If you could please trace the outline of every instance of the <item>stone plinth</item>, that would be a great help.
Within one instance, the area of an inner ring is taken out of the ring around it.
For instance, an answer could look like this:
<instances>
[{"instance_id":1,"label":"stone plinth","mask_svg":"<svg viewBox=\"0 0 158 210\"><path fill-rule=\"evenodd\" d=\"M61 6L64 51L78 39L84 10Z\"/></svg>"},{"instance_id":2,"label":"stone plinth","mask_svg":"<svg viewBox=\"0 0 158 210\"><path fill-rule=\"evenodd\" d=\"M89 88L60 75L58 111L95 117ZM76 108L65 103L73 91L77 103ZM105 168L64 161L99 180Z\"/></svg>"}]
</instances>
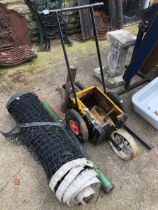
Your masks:
<instances>
[{"instance_id":1,"label":"stone plinth","mask_svg":"<svg viewBox=\"0 0 158 210\"><path fill-rule=\"evenodd\" d=\"M123 84L123 81L122 76L125 70L125 67L126 59L129 47L134 45L136 38L135 36L131 34L127 31L123 30L118 30L116 31L108 32L107 35L108 40L111 42L111 47L108 53L106 65L103 69L104 69L104 75L106 84L109 88L114 87L116 87ZM100 79L100 68L96 68L98 69L95 69L95 76Z\"/></svg>"}]
</instances>

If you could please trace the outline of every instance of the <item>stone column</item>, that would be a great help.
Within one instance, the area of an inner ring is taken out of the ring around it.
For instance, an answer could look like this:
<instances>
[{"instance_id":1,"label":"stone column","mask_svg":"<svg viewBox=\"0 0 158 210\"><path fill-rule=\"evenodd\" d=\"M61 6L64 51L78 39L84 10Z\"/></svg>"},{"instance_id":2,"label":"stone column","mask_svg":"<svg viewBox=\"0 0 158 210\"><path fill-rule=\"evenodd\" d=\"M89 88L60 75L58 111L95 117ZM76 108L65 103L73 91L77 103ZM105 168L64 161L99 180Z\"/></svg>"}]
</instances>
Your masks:
<instances>
[{"instance_id":1,"label":"stone column","mask_svg":"<svg viewBox=\"0 0 158 210\"><path fill-rule=\"evenodd\" d=\"M123 30L116 30L118 31L109 32L107 33L107 37L108 39L111 43L111 47L108 53L107 58L106 66L104 66L104 74L106 85L107 87L111 88L116 87L123 84L123 80L122 77L125 70L126 57L127 57L128 50L130 46L134 45L136 38L135 36L131 34L127 31ZM95 76L101 80L100 72L100 68L96 68L95 71Z\"/></svg>"}]
</instances>

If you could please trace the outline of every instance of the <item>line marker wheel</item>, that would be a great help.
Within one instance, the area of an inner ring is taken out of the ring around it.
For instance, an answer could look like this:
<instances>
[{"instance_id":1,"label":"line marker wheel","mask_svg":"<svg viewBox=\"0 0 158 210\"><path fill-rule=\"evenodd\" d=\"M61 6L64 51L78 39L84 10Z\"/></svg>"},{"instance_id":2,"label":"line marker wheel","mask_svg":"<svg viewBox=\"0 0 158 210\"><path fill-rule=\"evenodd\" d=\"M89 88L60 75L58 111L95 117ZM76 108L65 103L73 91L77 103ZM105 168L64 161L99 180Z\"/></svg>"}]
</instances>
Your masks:
<instances>
[{"instance_id":1,"label":"line marker wheel","mask_svg":"<svg viewBox=\"0 0 158 210\"><path fill-rule=\"evenodd\" d=\"M123 129L119 129L115 131L111 134L111 140L109 142L111 146L114 151L121 159L128 160L134 159L139 153L139 149L135 141L131 135Z\"/></svg>"}]
</instances>

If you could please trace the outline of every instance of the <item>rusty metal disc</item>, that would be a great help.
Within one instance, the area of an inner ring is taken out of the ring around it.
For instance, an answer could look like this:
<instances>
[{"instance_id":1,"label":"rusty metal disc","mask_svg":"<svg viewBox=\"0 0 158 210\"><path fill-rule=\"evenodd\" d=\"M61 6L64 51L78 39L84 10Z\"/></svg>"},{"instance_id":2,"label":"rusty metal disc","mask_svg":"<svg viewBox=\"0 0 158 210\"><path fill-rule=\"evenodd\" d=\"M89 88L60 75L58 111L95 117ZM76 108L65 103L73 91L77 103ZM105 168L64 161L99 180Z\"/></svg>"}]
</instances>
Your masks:
<instances>
[{"instance_id":1,"label":"rusty metal disc","mask_svg":"<svg viewBox=\"0 0 158 210\"><path fill-rule=\"evenodd\" d=\"M29 34L25 17L24 17L17 12L13 10L9 10L5 8L3 4L0 4L0 66L13 66L21 64L38 56L33 51L30 46L29 39Z\"/></svg>"}]
</instances>

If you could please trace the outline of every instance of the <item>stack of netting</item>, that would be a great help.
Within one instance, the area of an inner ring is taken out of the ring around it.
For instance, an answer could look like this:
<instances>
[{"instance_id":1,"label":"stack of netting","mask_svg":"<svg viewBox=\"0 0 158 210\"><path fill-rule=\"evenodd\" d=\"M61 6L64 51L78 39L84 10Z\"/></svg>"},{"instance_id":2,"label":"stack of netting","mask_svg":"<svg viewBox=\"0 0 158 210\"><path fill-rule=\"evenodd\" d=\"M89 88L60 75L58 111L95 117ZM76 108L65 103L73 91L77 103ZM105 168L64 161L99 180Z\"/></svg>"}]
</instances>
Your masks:
<instances>
[{"instance_id":1,"label":"stack of netting","mask_svg":"<svg viewBox=\"0 0 158 210\"><path fill-rule=\"evenodd\" d=\"M19 133L19 140L30 149L32 150L34 154L38 157L47 175L50 187L56 195L59 200L60 201L68 205L79 204L85 204L91 202L95 198L98 193L100 185L100 181L98 180L96 172L94 171L92 162L86 159L83 153L80 148L66 132L64 127L57 125L51 125L52 119L44 109L42 104L34 93L30 92L25 93L21 93L17 94L10 99L7 105L7 108L9 112L14 118L20 128Z\"/></svg>"}]
</instances>

